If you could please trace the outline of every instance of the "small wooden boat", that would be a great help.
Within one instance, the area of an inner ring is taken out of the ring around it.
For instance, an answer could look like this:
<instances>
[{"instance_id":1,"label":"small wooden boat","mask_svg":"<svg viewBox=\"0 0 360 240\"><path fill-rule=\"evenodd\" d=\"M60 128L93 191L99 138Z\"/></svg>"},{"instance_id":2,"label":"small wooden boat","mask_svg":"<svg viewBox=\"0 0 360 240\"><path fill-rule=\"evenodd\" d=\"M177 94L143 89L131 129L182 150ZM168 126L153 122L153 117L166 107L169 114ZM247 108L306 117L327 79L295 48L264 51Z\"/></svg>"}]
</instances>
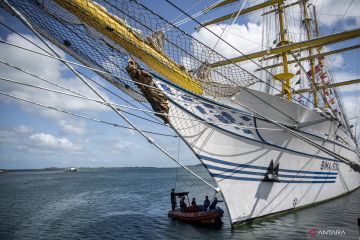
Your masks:
<instances>
[{"instance_id":1,"label":"small wooden boat","mask_svg":"<svg viewBox=\"0 0 360 240\"><path fill-rule=\"evenodd\" d=\"M168 216L178 220L185 221L185 222L198 223L213 224L221 222L221 218L223 215L223 210L219 208L214 209L216 210L208 211L199 211L195 212L191 211L187 211L183 212L179 210L171 210L168 212Z\"/></svg>"}]
</instances>

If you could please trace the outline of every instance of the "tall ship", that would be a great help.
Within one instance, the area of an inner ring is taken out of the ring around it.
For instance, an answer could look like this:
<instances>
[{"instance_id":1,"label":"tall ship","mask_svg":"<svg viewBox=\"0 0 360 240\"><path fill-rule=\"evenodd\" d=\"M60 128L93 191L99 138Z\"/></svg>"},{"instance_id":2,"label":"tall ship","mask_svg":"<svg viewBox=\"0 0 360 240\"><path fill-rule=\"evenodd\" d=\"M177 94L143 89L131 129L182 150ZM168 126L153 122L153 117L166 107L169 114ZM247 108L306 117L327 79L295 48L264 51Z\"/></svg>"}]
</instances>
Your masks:
<instances>
[{"instance_id":1,"label":"tall ship","mask_svg":"<svg viewBox=\"0 0 360 240\"><path fill-rule=\"evenodd\" d=\"M310 0L264 0L246 5L247 1L229 0L218 1L192 16L169 0L164 1L186 17L184 21L194 21L197 25L196 34L188 33L139 1L129 0L0 0L1 7L17 17L42 40L47 50L38 54L61 61L97 95L98 100L66 91L67 95L97 102L110 108L126 122L128 127L136 131L162 152L222 196L233 224L245 223L260 218L308 206L338 197L356 190L360 185L360 158L354 126L349 123L339 91L340 87L360 83L358 79L340 82L335 80L328 56L355 49L360 45L346 45L349 41L360 37L360 29L352 29L321 36L315 6ZM144 130L126 117L129 110L141 111L147 119L174 130L193 152L215 181L215 187L185 166L150 137L153 132ZM262 50L255 52L243 52L224 39L229 25L224 21L235 21L242 16L255 13L262 23ZM93 71L106 81L141 105L120 104L108 101L77 69L82 67ZM197 21L197 16L206 13L214 15L226 6L234 6L235 12L204 22ZM73 57L77 63L61 58L54 45ZM329 51L326 45L343 42L342 48ZM0 94L37 104L28 100L6 93ZM219 26L223 29L216 32L214 26ZM15 46L9 42L0 41L4 44ZM224 52L217 45L223 45ZM199 35L207 36L200 40Z\"/></svg>"}]
</instances>

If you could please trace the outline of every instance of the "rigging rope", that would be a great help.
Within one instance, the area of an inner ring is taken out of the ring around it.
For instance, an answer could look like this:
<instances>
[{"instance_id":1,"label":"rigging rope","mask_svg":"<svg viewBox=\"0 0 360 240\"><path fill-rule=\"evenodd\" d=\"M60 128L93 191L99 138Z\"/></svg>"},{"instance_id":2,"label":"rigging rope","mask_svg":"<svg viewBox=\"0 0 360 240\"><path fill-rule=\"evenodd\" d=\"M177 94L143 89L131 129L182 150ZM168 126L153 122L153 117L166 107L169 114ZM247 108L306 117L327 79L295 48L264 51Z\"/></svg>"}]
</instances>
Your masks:
<instances>
[{"instance_id":1,"label":"rigging rope","mask_svg":"<svg viewBox=\"0 0 360 240\"><path fill-rule=\"evenodd\" d=\"M3 92L0 91L0 95L2 95L19 100L25 102L38 106L45 108L46 108L60 112L73 116L81 118L92 121L109 125L116 127L132 130L137 130L134 128L106 121L86 116L81 114L73 113L73 112L54 107L40 103L33 101L7 93ZM178 138L178 136L169 134L155 132L146 130L141 130L144 132L155 135Z\"/></svg>"},{"instance_id":2,"label":"rigging rope","mask_svg":"<svg viewBox=\"0 0 360 240\"><path fill-rule=\"evenodd\" d=\"M357 138L358 140L358 135L359 135L357 130L359 129L357 127L359 122L359 118L360 108L358 107L357 108L355 112L357 117L356 119L354 131L355 138L356 144L357 145L358 143ZM359 77L360 64L360 51L358 48L357 53L357 77ZM356 85L356 104L357 105L355 106L359 106L358 101L358 85Z\"/></svg>"},{"instance_id":3,"label":"rigging rope","mask_svg":"<svg viewBox=\"0 0 360 240\"><path fill-rule=\"evenodd\" d=\"M24 36L9 26L4 23L0 21L0 24L19 36L21 37L28 42L52 56L54 56L53 55L43 48L29 39ZM81 73L82 75L99 86L105 90L109 92L118 98L122 100L128 104L134 107L136 106L112 91L100 84L95 81L87 76L85 74ZM165 125L160 121L160 120L153 116L148 113L144 112L144 114L152 118L156 121L158 122L158 124L168 127L170 127ZM138 101L138 103L145 107L145 108L150 109L142 103ZM125 79L132 82L134 82L133 81L129 79ZM132 114L125 111L123 112L126 112L128 114ZM112 74L110 75L113 77L114 77ZM140 118L143 118L139 116L137 116ZM153 122L154 121L148 120L149 121ZM142 83L137 83L140 84ZM153 86L148 86L151 87Z\"/></svg>"},{"instance_id":4,"label":"rigging rope","mask_svg":"<svg viewBox=\"0 0 360 240\"><path fill-rule=\"evenodd\" d=\"M149 141L153 143L150 139L147 138L148 140ZM91 85L87 85L90 87L91 89ZM109 107L113 107L110 105L109 103ZM121 117L121 113L117 113L120 115ZM145 137L144 135L142 135L146 138L146 134ZM115 108L114 111L116 111ZM84 83L85 83L85 82L84 81ZM104 99L104 101L105 101L105 100ZM124 118L124 120L125 120L125 119ZM129 124L130 124L130 123L129 122ZM140 132L141 134L141 131Z\"/></svg>"},{"instance_id":5,"label":"rigging rope","mask_svg":"<svg viewBox=\"0 0 360 240\"><path fill-rule=\"evenodd\" d=\"M296 123L298 123L297 119L296 121L295 119L284 112L270 104L254 94L246 88L243 88L244 92L245 91L262 102L275 110L287 117L291 120ZM162 77L152 72L149 72L158 79L162 80L162 81L166 82Z\"/></svg>"},{"instance_id":6,"label":"rigging rope","mask_svg":"<svg viewBox=\"0 0 360 240\"><path fill-rule=\"evenodd\" d=\"M117 9L119 8L114 7ZM139 4L139 5L143 6L140 4ZM111 5L110 2L109 4ZM106 0L105 2L107 2ZM113 5L112 4L112 6L113 6ZM180 50L181 50L181 49L180 48Z\"/></svg>"},{"instance_id":7,"label":"rigging rope","mask_svg":"<svg viewBox=\"0 0 360 240\"><path fill-rule=\"evenodd\" d=\"M187 22L191 21L190 17L189 19L188 17L181 20L178 20L180 21L174 23L175 20L182 16L183 16L183 14L179 14L178 16L171 21L173 25L177 26L178 27L182 25ZM196 18L200 16L205 13L204 11L200 11L192 15L192 17ZM203 0L199 0L201 1L197 1L196 3L186 10L188 12L196 6L200 4ZM169 26L170 28L173 26ZM217 2L222 1L220 0Z\"/></svg>"},{"instance_id":8,"label":"rigging rope","mask_svg":"<svg viewBox=\"0 0 360 240\"><path fill-rule=\"evenodd\" d=\"M221 191L220 190L220 189L213 186L205 180L199 176L187 167L179 162L164 149L159 145L151 138L148 136L140 129L125 116L116 108L110 104L106 104L126 122L139 133L150 143L152 144L163 153L172 160L181 166L194 176L213 189L217 192ZM98 91L92 86L68 63L64 62L64 63L75 75L81 79L83 83L91 89L102 101L107 102L106 100L99 91ZM54 49L48 44L45 41L40 35L24 17L18 12L14 9L13 10L25 23L34 33L49 49L52 52L59 58L60 57Z\"/></svg>"},{"instance_id":9,"label":"rigging rope","mask_svg":"<svg viewBox=\"0 0 360 240\"><path fill-rule=\"evenodd\" d=\"M274 77L274 75L266 69L265 69L259 64L253 60L248 57L248 56L238 49L228 42L223 39L221 40L226 43L226 44L246 58L265 71L273 77ZM193 22L194 21L202 27L206 29L215 36L219 38L219 35L218 35L211 30L206 26L205 26L201 23L195 19L192 18ZM175 8L189 17L192 17L176 5L169 0L164 0L167 2ZM232 63L230 59L224 57L227 61L231 62L234 66L236 66L240 68L240 66L233 62ZM266 84L268 84L268 83L263 81L263 80L258 78L252 74L247 71L247 72L260 81ZM312 101L301 94L299 95L301 95L310 102L314 105L314 104ZM269 86L277 91L279 91L281 90L277 89L271 85L269 85ZM291 90L295 91L294 89L290 87ZM296 101L297 100L292 97L291 98Z\"/></svg>"},{"instance_id":10,"label":"rigging rope","mask_svg":"<svg viewBox=\"0 0 360 240\"><path fill-rule=\"evenodd\" d=\"M71 90L72 89L67 88L55 83L38 76L23 69L19 67L15 66L0 59L0 63L1 63L7 66L22 72L26 74L36 78L49 84L53 85L62 89L70 92L77 95L84 96L76 92Z\"/></svg>"},{"instance_id":11,"label":"rigging rope","mask_svg":"<svg viewBox=\"0 0 360 240\"><path fill-rule=\"evenodd\" d=\"M335 152L328 149L328 148L324 147L308 138L283 125L279 123L278 123L271 119L261 114L250 108L243 105L239 102L234 99L233 97L232 101L237 104L243 107L248 109L248 110L257 114L263 117L281 128L285 131L309 144L326 153L338 160L346 164L354 170L358 172L360 172L360 164L357 162L352 161L342 156Z\"/></svg>"},{"instance_id":12,"label":"rigging rope","mask_svg":"<svg viewBox=\"0 0 360 240\"><path fill-rule=\"evenodd\" d=\"M0 24L4 27L16 34L25 40L31 43L38 48L51 55L51 53L50 53L40 46L32 41L26 37L19 33L15 30L1 21L1 18L0 20Z\"/></svg>"},{"instance_id":13,"label":"rigging rope","mask_svg":"<svg viewBox=\"0 0 360 240\"><path fill-rule=\"evenodd\" d=\"M6 44L10 46L11 46L27 51L41 55L45 57L52 58L60 61L64 63L68 63L73 65L82 67L95 72L107 75L111 75L111 74L102 70L101 70L91 67L72 61L68 60L55 56L54 56L47 54L34 50L26 48L4 40L0 39L0 43Z\"/></svg>"},{"instance_id":14,"label":"rigging rope","mask_svg":"<svg viewBox=\"0 0 360 240\"><path fill-rule=\"evenodd\" d=\"M136 106L137 105L133 104L122 97L118 94L112 91L106 87L99 83L94 80L86 75L82 73L79 73L83 76L94 83L98 86L115 96L131 106L136 107ZM146 112L142 112L146 115L150 117L155 120L155 121L139 116L132 113L127 112L123 110L122 111L126 113L148 121L151 122L167 127L169 127L161 122L159 119L150 114ZM140 102L139 103L148 110L150 110L149 108Z\"/></svg>"},{"instance_id":15,"label":"rigging rope","mask_svg":"<svg viewBox=\"0 0 360 240\"><path fill-rule=\"evenodd\" d=\"M258 81L265 82L260 79L246 70L242 68L239 65L235 64L232 66L234 66L238 69L240 69L248 74ZM169 23L167 20L163 19L163 18L140 3L137 4L139 5L146 9L161 19ZM102 0L105 2L109 5L113 7L117 10L120 11L125 14L123 10L119 9L118 7L111 3L107 0ZM172 5L180 11L186 15L191 18L191 16L187 13L179 8L168 0L164 0L166 1ZM200 44L202 44L202 43L198 41L198 40L182 31L182 33L193 40L193 43L196 42ZM223 40L225 43L243 55L244 55L241 51L237 49L229 43L224 40ZM235 83L234 81L230 79L225 76L221 76L226 78L226 80L232 82L230 83ZM215 53L219 56L220 56L225 59L231 61L222 55L217 52ZM205 27L206 29L216 36L220 37L212 31ZM170 42L167 38L167 40L173 47L177 47L174 43ZM142 24L139 20L135 19L132 18L134 17L128 16L137 22L141 24ZM195 19L191 19L204 27L202 24ZM191 57L196 58L195 56L188 53ZM147 26L144 27L148 28L146 29L153 30ZM284 113L275 108L275 109L283 114L285 114ZM202 61L201 63L206 65L206 63ZM256 64L261 67L260 65L251 60L252 61ZM265 104L269 105L271 105L266 102L264 102ZM185 51L184 50L180 48L181 51ZM215 73L219 74L219 71ZM275 88L275 90L279 91L279 90ZM292 97L293 100L297 100L295 99ZM290 116L285 115L288 117ZM309 102L311 102L310 99Z\"/></svg>"},{"instance_id":16,"label":"rigging rope","mask_svg":"<svg viewBox=\"0 0 360 240\"><path fill-rule=\"evenodd\" d=\"M186 49L190 46L183 47L179 47L176 43L177 39L172 40L166 39L166 40L170 46L176 49L187 57L190 58L189 63L193 65L192 61L196 61L196 68L207 65L207 52L210 51L214 54L208 46L205 45L192 36L186 33L178 28L174 26L175 30L180 32L184 37L191 39L191 48L190 52ZM215 73L211 76L215 79L201 79L197 76L196 80L202 82L201 86L203 90L208 91L211 93L217 93L218 89L207 82L214 81L225 85L230 83L235 84L234 86L242 86L245 84L240 81L238 81L245 77L243 76L234 75L233 71L216 70L212 69L212 71ZM107 4L117 10L126 15L132 20L144 27L145 29L154 33L158 33L155 31L147 25L144 25L143 19L137 19L133 16L128 15L126 12L107 0L102 0ZM244 69L237 65L238 70L240 70L241 75L245 75L250 78L246 81L256 81L253 79L259 80L258 78ZM137 4L142 7L168 24L172 24L166 20L146 7L140 3ZM201 52L205 54L205 59L202 60L200 53L194 51L196 47L201 47ZM214 59L221 59L226 58L220 54L216 52L216 56L214 55ZM184 71L187 69L183 66L185 63L180 64L184 67L183 71L186 73L190 73L190 71ZM171 59L172 55L167 52L166 53ZM182 39L178 34L177 38ZM194 67L189 70L193 71ZM180 56L172 56L177 58ZM186 86L181 86L186 89ZM233 87L232 84L230 88Z\"/></svg>"},{"instance_id":17,"label":"rigging rope","mask_svg":"<svg viewBox=\"0 0 360 240\"><path fill-rule=\"evenodd\" d=\"M40 80L60 88L80 96L85 97L85 96L60 85L31 73L21 68L5 62L0 59L0 63L1 63L15 69L27 74ZM120 110L125 113L144 120L163 126L169 127L169 126L162 124L164 123L159 122L157 118L153 118L157 120L158 121L154 121L135 114L133 113L128 112L124 110ZM8 79L4 79L0 77L0 80L20 84L27 86L49 91L54 92L52 89L48 89L28 84L24 84L20 82L15 81ZM126 100L122 98L118 95L90 78L84 75L85 77L104 89L108 91L123 100L126 101ZM145 112L144 112L142 113L149 114Z\"/></svg>"},{"instance_id":18,"label":"rigging rope","mask_svg":"<svg viewBox=\"0 0 360 240\"><path fill-rule=\"evenodd\" d=\"M289 52L291 55L299 65L302 71L306 73L307 73L307 72L295 54L291 51ZM327 100L323 92L321 91L317 91L317 92L322 98L324 102L328 104ZM309 75L307 74L305 74L306 77L312 85L316 87L314 82L313 84L312 82ZM336 116L334 110L330 107L329 107L331 111L334 115L335 116ZM340 122L340 119L339 120Z\"/></svg>"},{"instance_id":19,"label":"rigging rope","mask_svg":"<svg viewBox=\"0 0 360 240\"><path fill-rule=\"evenodd\" d=\"M341 20L339 20L337 25L334 25L336 26L332 29L331 34L334 33L334 32L337 27L338 25L339 27L339 25L342 21L344 17L350 8L352 4L354 1L355 0L352 0L349 5L345 11L342 15L340 19Z\"/></svg>"},{"instance_id":20,"label":"rigging rope","mask_svg":"<svg viewBox=\"0 0 360 240\"><path fill-rule=\"evenodd\" d=\"M55 59L60 61L64 63L69 63L78 66L98 72L104 74L112 76L112 74L105 72L101 70L86 66L85 65L63 59L52 55L48 55L34 50L23 47L20 46L0 39L0 42L15 47L34 53L47 57ZM122 107L127 108L133 109L145 112L155 113L154 111L135 108L131 108L127 106L116 104L114 104ZM163 81L164 81L161 77L152 73L155 77ZM250 128L252 127L238 126L240 128ZM230 125L228 124L218 123L218 125ZM196 121L198 121L208 123L207 121L195 120ZM266 129L269 130L280 130L278 129ZM177 116L173 116L171 117L179 118L181 118ZM195 121L191 119L190 119L185 119L188 120ZM281 111L275 108L276 110L281 112ZM129 80L127 81L131 81L133 80ZM269 104L269 105L273 107L273 106ZM288 116L285 114L284 114L284 115ZM15 82L17 81L12 81ZM142 84L145 85L147 84ZM90 100L92 99L87 99Z\"/></svg>"},{"instance_id":21,"label":"rigging rope","mask_svg":"<svg viewBox=\"0 0 360 240\"><path fill-rule=\"evenodd\" d=\"M103 74L108 75L112 77L114 77L112 74L101 70L89 67L85 65L70 61L69 61L65 59L55 57L49 53L50 54L48 55L45 54L28 48L22 47L18 45L8 42L4 41L0 39L0 43L7 44L11 46L19 48L23 50L31 52L37 54L47 57L52 58L58 60L62 62L65 62L91 70L100 74ZM136 84L138 84L152 88L154 87L146 84L136 82ZM34 45L42 49L42 48L35 43L27 39L25 39ZM128 79L124 79L124 81L127 81L135 83L135 81ZM156 77L162 80L163 82L163 79L153 74ZM90 80L92 80L92 79L83 74L86 77ZM20 33L15 32L18 34ZM48 53L49 52L45 51L46 52Z\"/></svg>"},{"instance_id":22,"label":"rigging rope","mask_svg":"<svg viewBox=\"0 0 360 240\"><path fill-rule=\"evenodd\" d=\"M110 102L108 101L103 101L92 98L77 94L72 94L44 87L34 85L13 80L8 78L0 77L0 81L3 81L12 83L26 86L38 89L56 93L64 95L81 99L91 101L107 106L111 105L112 106L130 109L139 111L144 112L162 114L157 112L150 110L142 109L134 107L119 104ZM216 123L216 125L221 125L237 127L240 129L244 128L245 129L271 130L274 131L281 131L281 129L267 128L250 127L246 126L239 126L235 124L220 123ZM214 122L204 120L187 118L173 115L165 114L163 114L173 118L175 118L189 121L203 123L208 124ZM141 117L118 108L116 109L122 112L128 113L137 117ZM152 120L146 119L147 121L151 121Z\"/></svg>"},{"instance_id":23,"label":"rigging rope","mask_svg":"<svg viewBox=\"0 0 360 240\"><path fill-rule=\"evenodd\" d=\"M220 40L222 40L222 37L225 32L227 28L227 27L231 26L230 27L234 24L242 10L245 5L247 1L248 0L245 0L241 6L240 6L239 10L236 14L235 18L234 19L230 25L226 25L226 26L221 33L214 46L212 49L213 51L217 48L216 47ZM232 17L235 13L236 12L232 13L231 17L232 19ZM225 39L225 36L224 37Z\"/></svg>"},{"instance_id":24,"label":"rigging rope","mask_svg":"<svg viewBox=\"0 0 360 240\"><path fill-rule=\"evenodd\" d=\"M120 107L145 112L153 113L162 114L151 110L141 109L134 107L119 104L110 102L105 100L104 101L76 94L72 94L64 92L59 91L57 90L44 87L36 86L31 84L20 82L6 78L0 77L0 80L22 85L47 91L65 95L78 98L95 102L99 103L106 106ZM167 114L163 114L174 118L178 118L191 121L192 119L175 116ZM118 109L116 110L123 111L119 109Z\"/></svg>"},{"instance_id":25,"label":"rigging rope","mask_svg":"<svg viewBox=\"0 0 360 240\"><path fill-rule=\"evenodd\" d=\"M109 4L105 6L111 6L113 9L110 10L114 10L114 14L116 14L120 16L120 18L122 13L123 14L132 19L127 19L133 21L137 21L140 25L141 23L142 22L139 23L135 15L130 16L128 12L124 13L124 9L119 9L119 5L115 6L116 3L111 3L108 1L102 1ZM162 18L145 7L139 3L136 2L137 6L134 7L139 7L145 9L147 14L152 14L157 17L159 21L168 22ZM187 54L193 58L196 59L193 55L188 53L187 51L180 47L179 47L175 44L167 39L168 43L169 44L173 47L177 49L177 50ZM51 16L55 17L54 12L50 12L50 10L46 8L40 10L44 11ZM144 26L145 22L143 20L142 25L142 26L152 32L155 32L155 30L151 28L149 28L149 25ZM195 40L197 44L201 44L195 39L191 38L191 36L184 33L181 34L183 34L188 38L192 39L194 42ZM57 16L56 20L62 19L61 17ZM251 76L255 77L258 80L262 80L257 78L251 74L247 72ZM28 9L24 10L24 9L21 11L29 11ZM123 12L120 14L120 12L116 12L115 10ZM201 59L197 59L201 64ZM65 22L70 23L72 22L67 20L68 21ZM19 8L21 8L21 5L18 5ZM125 4L121 6L123 7L127 4ZM178 29L177 29L176 31L182 31ZM182 44L184 44L180 42L176 43ZM106 44L110 44L107 41ZM230 78L233 79L237 79L235 78ZM241 67L238 68L241 69ZM64 21L59 21L62 22ZM227 71L230 72L232 71Z\"/></svg>"},{"instance_id":26,"label":"rigging rope","mask_svg":"<svg viewBox=\"0 0 360 240\"><path fill-rule=\"evenodd\" d=\"M0 43L6 44L10 46L11 46L40 55L46 57L58 60L59 61L64 63L68 63L73 65L85 68L101 74L108 75L114 77L111 73L106 72L95 68L89 67L80 63L75 62L71 61L65 59L50 55L30 49L20 46L16 44L5 41L0 39ZM158 79L164 82L168 82L163 79L163 78L158 75L153 74L155 73L149 72L151 74ZM147 86L153 88L153 86L141 83L139 83L137 84ZM127 79L124 79L124 81L132 82L136 82L135 81ZM174 85L173 86L182 91L184 91L182 89ZM219 106L221 105L217 104L215 104Z\"/></svg>"},{"instance_id":27,"label":"rigging rope","mask_svg":"<svg viewBox=\"0 0 360 240\"><path fill-rule=\"evenodd\" d=\"M0 43L3 43L17 48L47 57L54 59L55 59L64 63L68 63L73 65L82 67L93 71L96 72L112 76L112 74L95 68L89 67L85 65L75 62L64 59L59 57L46 54L14 44L0 39ZM296 122L293 118L284 113L280 110L276 108L275 107L259 98L250 92L245 88L244 90L246 91L263 102L281 113L291 119L295 122ZM112 104L122 107L141 111L151 113L157 113L157 112L150 110L138 109L140 108L126 106L117 104L111 103ZM153 73L151 73L153 76L160 80L164 81L165 80L161 77ZM194 121L194 120L190 119L183 118L176 116L170 116L176 118L177 118ZM233 124L216 123L219 125L231 125ZM99 102L98 100L90 99L89 98L86 100L93 100L98 102L104 104L103 102ZM252 127L237 126L240 128L250 128ZM196 121L204 122L209 123L208 121L195 120ZM280 130L278 129L267 129L270 130ZM127 80L126 78L126 81L133 81L131 80ZM72 94L66 94L70 96ZM62 93L60 94L64 94L66 93ZM72 97L76 97L78 96L74 96ZM216 104L219 106L221 105ZM145 85L147 84L142 84Z\"/></svg>"},{"instance_id":28,"label":"rigging rope","mask_svg":"<svg viewBox=\"0 0 360 240\"><path fill-rule=\"evenodd\" d=\"M265 69L261 67L261 65L257 63L253 60L248 57L248 56L228 42L223 39L222 39L226 44L241 54L245 57L249 59L248 60L252 62L262 69L267 72L272 76L274 77L274 75L272 73ZM259 98L260 101L264 102L264 104L268 105L289 118L295 122L297 122L297 121L280 110L273 106L267 102ZM196 22L204 28L206 29L215 36L219 38L219 36L211 30L206 26L205 26L201 23L195 19L192 20ZM171 5L177 9L190 17L192 17L189 15L173 3L169 0L164 0L167 2ZM312 101L301 94L299 95L301 95L310 102L314 104ZM258 80L266 84L268 84L268 83L256 77ZM270 87L276 89L274 90L280 91L272 86L271 84ZM296 100L292 95L291 97L292 99L296 101ZM238 66L235 62L234 64L233 62L234 66ZM294 89L290 87L291 90L295 91ZM248 91L246 90L248 89L244 88L245 91ZM226 60L230 61L232 60L228 59Z\"/></svg>"},{"instance_id":29,"label":"rigging rope","mask_svg":"<svg viewBox=\"0 0 360 240\"><path fill-rule=\"evenodd\" d=\"M175 180L174 189L176 189L177 185L177 181L178 175L179 165L176 165L176 171ZM179 163L180 161L180 140L181 140L179 137L178 142L178 147L177 156Z\"/></svg>"}]
</instances>

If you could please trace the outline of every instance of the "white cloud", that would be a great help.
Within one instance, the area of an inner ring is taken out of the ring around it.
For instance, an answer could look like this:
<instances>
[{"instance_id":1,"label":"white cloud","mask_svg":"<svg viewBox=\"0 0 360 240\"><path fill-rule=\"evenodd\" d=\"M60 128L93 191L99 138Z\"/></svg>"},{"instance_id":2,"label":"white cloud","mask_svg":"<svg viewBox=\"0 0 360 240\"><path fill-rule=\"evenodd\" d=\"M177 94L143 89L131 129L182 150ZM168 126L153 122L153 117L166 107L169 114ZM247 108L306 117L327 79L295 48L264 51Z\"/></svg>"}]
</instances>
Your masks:
<instances>
[{"instance_id":1,"label":"white cloud","mask_svg":"<svg viewBox=\"0 0 360 240\"><path fill-rule=\"evenodd\" d=\"M337 68L343 67L344 63L344 60L342 56L340 55L334 55L330 56L330 59L332 67Z\"/></svg>"},{"instance_id":2,"label":"white cloud","mask_svg":"<svg viewBox=\"0 0 360 240\"><path fill-rule=\"evenodd\" d=\"M93 92L71 73L69 78L69 71L63 64L58 61L54 60L35 54L1 44L0 49L1 55L0 59L13 65L18 66L27 71L79 93L92 98L99 99ZM5 92L43 104L70 111L101 112L109 109L104 106L97 103L57 94L10 83L0 82L0 86ZM64 91L54 86L39 80L26 74L4 65L0 63L0 71L2 77L13 79L17 81ZM32 107L27 103L19 102L23 108L25 110L41 114L43 116L56 119L63 118L64 114L47 109L36 107ZM39 51L36 47L30 44L15 34L11 34L7 36L6 41L34 50ZM28 35L24 35L39 45L44 47L40 40ZM65 58L65 53L59 49L55 47L62 58ZM7 100L9 98L0 98Z\"/></svg>"},{"instance_id":3,"label":"white cloud","mask_svg":"<svg viewBox=\"0 0 360 240\"><path fill-rule=\"evenodd\" d=\"M50 134L44 133L38 133L36 134L30 135L29 138L35 145L41 146L49 148L57 148L67 150L80 150L82 147L80 145L76 145L74 144L66 138L63 137L61 138L56 137Z\"/></svg>"},{"instance_id":4,"label":"white cloud","mask_svg":"<svg viewBox=\"0 0 360 240\"><path fill-rule=\"evenodd\" d=\"M335 76L336 82L342 82L357 79L358 77L354 74L350 73L352 72L337 71L336 73L335 71ZM346 85L341 87L340 90L341 93L353 92L355 93L357 89L357 85Z\"/></svg>"},{"instance_id":5,"label":"white cloud","mask_svg":"<svg viewBox=\"0 0 360 240\"><path fill-rule=\"evenodd\" d=\"M198 32L195 32L191 35L196 39L226 58L232 58L261 50L262 44L262 24L252 23L250 22L246 24L217 24L208 26L209 29L217 35L222 37L227 43L220 40L212 33L205 28L201 28ZM238 65L250 72L258 76L259 72L253 72L258 66L252 62L246 61L247 62L238 63ZM214 59L211 52L205 53L203 51L200 53L194 53L195 55L199 54L203 55L201 58L204 59L204 55L204 54L208 54L208 61L217 61L221 59ZM214 74L214 79L224 83L231 83L230 82L219 75ZM227 70L219 70L223 68L218 68L218 71L225 71L233 72L240 70L238 67L230 66ZM184 65L189 68L186 63L187 59L183 59Z\"/></svg>"},{"instance_id":6,"label":"white cloud","mask_svg":"<svg viewBox=\"0 0 360 240\"><path fill-rule=\"evenodd\" d=\"M16 134L12 131L7 129L0 129L0 144L3 144L12 143L16 142L17 138Z\"/></svg>"},{"instance_id":7,"label":"white cloud","mask_svg":"<svg viewBox=\"0 0 360 240\"><path fill-rule=\"evenodd\" d=\"M32 129L24 125L18 125L20 126L12 127L4 127L0 128L0 144L13 144L19 146L20 144L24 143L24 138L26 138L31 131L32 133Z\"/></svg>"},{"instance_id":8,"label":"white cloud","mask_svg":"<svg viewBox=\"0 0 360 240\"><path fill-rule=\"evenodd\" d=\"M16 127L14 127L14 130L19 133L29 133L33 130L29 127L24 125L20 125Z\"/></svg>"},{"instance_id":9,"label":"white cloud","mask_svg":"<svg viewBox=\"0 0 360 240\"><path fill-rule=\"evenodd\" d=\"M344 23L350 20L354 21L354 27L359 26L360 24L360 20L357 16L358 16L358 12L360 8L360 0L317 0L317 12L319 16L318 18L321 24L332 27L336 24L339 24L339 20L342 19L342 25L346 25ZM346 15L342 18L341 16L345 13L346 9L347 11ZM341 27L338 27L336 31L340 31ZM352 1L351 7L347 10L347 9Z\"/></svg>"},{"instance_id":10,"label":"white cloud","mask_svg":"<svg viewBox=\"0 0 360 240\"><path fill-rule=\"evenodd\" d=\"M60 128L65 132L68 133L80 134L78 135L84 134L86 129L86 125L85 122L82 121L78 122L80 121L75 122L75 121L70 122L65 120L60 120L59 123Z\"/></svg>"},{"instance_id":11,"label":"white cloud","mask_svg":"<svg viewBox=\"0 0 360 240\"><path fill-rule=\"evenodd\" d=\"M360 20L358 16L358 9L360 9L360 0L317 0L311 2L316 4L316 8L317 18L320 28L325 27L332 31L337 23L341 25L337 26L335 32L339 31L343 28L348 29L352 29L360 26ZM287 8L285 16L287 22L291 22L291 24L300 24L301 21L295 21L301 19L302 13L302 5L298 5L293 7ZM262 21L262 11L258 11L247 15L249 21L257 23ZM299 2L296 0L289 0L285 2L287 5L292 3ZM310 5L309 9L312 10L312 6ZM294 27L295 30L300 27ZM351 2L350 8L348 8ZM343 17L343 15L346 11L346 13ZM266 11L270 10L268 8Z\"/></svg>"},{"instance_id":12,"label":"white cloud","mask_svg":"<svg viewBox=\"0 0 360 240\"><path fill-rule=\"evenodd\" d=\"M110 144L111 153L114 154L118 154L125 151L134 144L130 142L121 141L118 141L114 142L111 146Z\"/></svg>"},{"instance_id":13,"label":"white cloud","mask_svg":"<svg viewBox=\"0 0 360 240\"><path fill-rule=\"evenodd\" d=\"M243 53L249 53L261 49L262 37L262 25L254 23L243 24L239 24L235 23L230 25L226 24L218 24L207 27L213 32L220 36L225 27L227 29L222 36L223 39L239 50ZM217 42L217 38L210 32L206 28L201 28L200 31L192 33L192 36L212 49L215 47L214 50L220 53L225 57L230 58L241 55L240 53L225 43L221 41Z\"/></svg>"}]
</instances>

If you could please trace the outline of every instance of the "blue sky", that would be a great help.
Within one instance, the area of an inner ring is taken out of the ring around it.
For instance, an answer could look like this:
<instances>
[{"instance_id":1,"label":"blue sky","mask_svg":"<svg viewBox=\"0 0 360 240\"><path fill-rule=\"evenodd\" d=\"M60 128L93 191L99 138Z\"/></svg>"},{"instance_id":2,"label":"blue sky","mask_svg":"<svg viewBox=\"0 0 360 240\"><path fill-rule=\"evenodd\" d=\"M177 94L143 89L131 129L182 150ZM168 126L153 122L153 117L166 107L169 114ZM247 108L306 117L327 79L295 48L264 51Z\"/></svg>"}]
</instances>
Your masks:
<instances>
[{"instance_id":1,"label":"blue sky","mask_svg":"<svg viewBox=\"0 0 360 240\"><path fill-rule=\"evenodd\" d=\"M73 117L10 99L6 97L0 97L0 168L31 168L80 166L96 167L141 166L169 167L176 165L134 131L118 128ZM59 62L28 53L0 44L0 60L21 66L26 69L46 78L51 79L90 96L94 95ZM111 111L99 105L80 100L75 100L69 97L62 97L42 91L0 82L1 91L7 92L53 106L107 121L126 125L118 116ZM351 0L342 1L341 5L336 0L317 0L319 17L325 19L320 21L320 27L322 34L326 34L359 27L360 23L358 13L352 9L359 9L359 1L355 1L345 17L341 18L341 14L345 12ZM242 31L242 36L227 34L226 39L234 44L243 51L255 51L259 45L261 23L254 16L241 16L234 25L232 29ZM332 58L334 72L340 81L359 78L359 50L344 53ZM168 20L175 22L185 17L177 10L162 0L153 1L143 0L142 3ZM0 8L0 20L40 44L39 40L15 18ZM20 81L29 82L43 86L49 86L34 79L0 64L0 76ZM356 92L358 86L351 86L342 92L345 97L345 104L351 116L358 111ZM197 12L215 1L174 1L178 6L192 14ZM177 158L178 146L178 138L153 136L157 142ZM184 143L180 142L180 161L186 164L195 164L200 163ZM4 28L0 26L0 38L26 47L35 48ZM201 22L239 9L240 4L236 3L200 17ZM142 128L158 132L173 134L172 130L137 119L128 117ZM84 73L102 83L128 100L132 101L129 97L112 87L94 73L78 68ZM198 25L192 21L180 26L183 30L196 36L201 40L203 32L196 33L194 28ZM329 46L328 49L335 49L349 44L340 43ZM117 100L108 93L101 91L109 100ZM351 44L359 44L359 38L351 41ZM64 58L73 60L69 55L62 53ZM210 41L214 39L205 39ZM218 49L224 51L227 49Z\"/></svg>"}]
</instances>

